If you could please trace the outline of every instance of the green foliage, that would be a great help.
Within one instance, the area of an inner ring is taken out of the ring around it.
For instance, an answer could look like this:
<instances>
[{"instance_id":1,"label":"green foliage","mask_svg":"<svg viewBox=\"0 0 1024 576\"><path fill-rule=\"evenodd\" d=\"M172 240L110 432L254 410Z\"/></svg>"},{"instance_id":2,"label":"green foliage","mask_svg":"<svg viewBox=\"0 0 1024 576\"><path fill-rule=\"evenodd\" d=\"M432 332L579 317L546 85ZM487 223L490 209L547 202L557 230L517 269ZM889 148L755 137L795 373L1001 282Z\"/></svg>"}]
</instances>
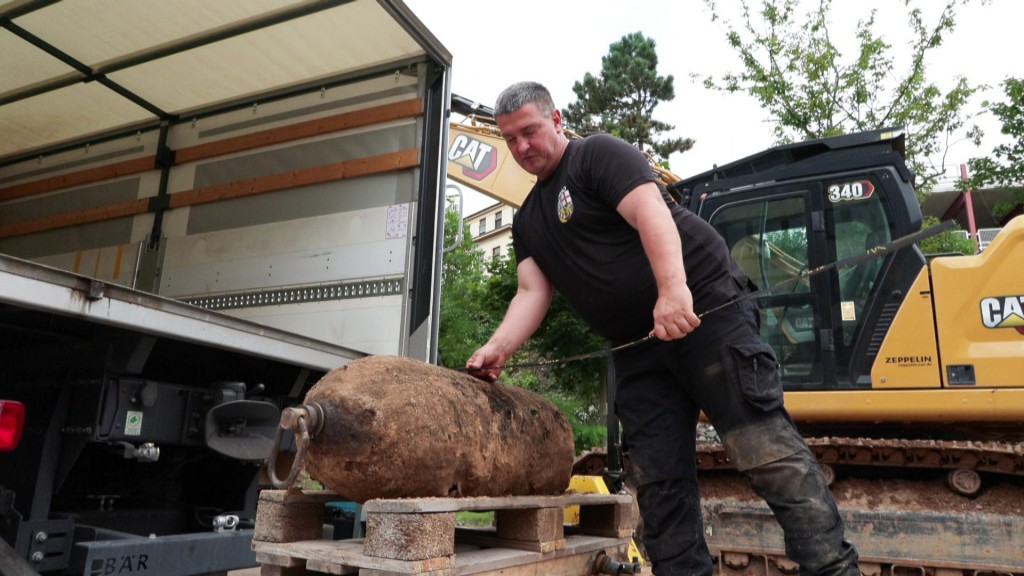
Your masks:
<instances>
[{"instance_id":1,"label":"green foliage","mask_svg":"<svg viewBox=\"0 0 1024 576\"><path fill-rule=\"evenodd\" d=\"M1007 78L1003 83L1006 101L988 105L990 110L1002 123L1001 133L1012 138L1009 142L996 146L989 157L971 159L968 163L971 175L970 184L975 187L992 186L1010 187L1013 192L1016 202L1000 202L993 209L993 215L997 218L1004 218L1024 202L1024 143L1024 80L1017 78Z\"/></svg>"},{"instance_id":2,"label":"green foliage","mask_svg":"<svg viewBox=\"0 0 1024 576\"><path fill-rule=\"evenodd\" d=\"M662 101L672 100L675 96L672 76L659 76L657 72L658 59L654 40L638 32L624 36L619 42L611 43L608 55L602 57L602 68L598 78L587 72L582 81L575 82L573 88L578 100L563 110L564 119L570 128L584 134L599 131L611 133L631 143L661 161L672 153L689 150L693 145L693 140L680 138L657 139L660 134L673 130L673 125L653 119L654 108Z\"/></svg>"},{"instance_id":3,"label":"green foliage","mask_svg":"<svg viewBox=\"0 0 1024 576\"><path fill-rule=\"evenodd\" d=\"M594 448L607 446L607 427L600 421L601 411L593 404L577 398L571 398L555 394L547 396L566 416L573 428L575 450L577 454Z\"/></svg>"},{"instance_id":4,"label":"green foliage","mask_svg":"<svg viewBox=\"0 0 1024 576\"><path fill-rule=\"evenodd\" d=\"M494 511L477 512L475 511L456 511L456 525L460 526L481 527L489 527L495 525L495 515Z\"/></svg>"},{"instance_id":5,"label":"green foliage","mask_svg":"<svg viewBox=\"0 0 1024 576\"><path fill-rule=\"evenodd\" d=\"M602 349L607 344L589 329L561 295L556 292L544 321L532 337L516 354L513 362L532 362L570 357ZM544 370L529 369L533 377L526 386L538 391L557 391L586 398L596 398L603 388L605 380L605 359L597 359L545 366ZM483 304L490 313L500 318L517 289L516 264L513 254L502 258L493 260L487 265L486 293L483 297ZM521 371L504 371L502 378L511 382L525 378Z\"/></svg>"},{"instance_id":6,"label":"green foliage","mask_svg":"<svg viewBox=\"0 0 1024 576\"><path fill-rule=\"evenodd\" d=\"M518 287L515 257L510 255L483 263L481 251L470 241L467 229L464 243L444 256L438 352L441 364L451 368L462 367L469 356L488 339L503 317ZM501 377L502 382L532 390L552 399L566 414L573 426L577 451L605 444L604 427L599 424L601 410L597 410L605 380L605 359L599 359L533 368L503 370ZM525 363L574 356L602 349L606 343L591 332L557 292L545 320L531 339L510 359L509 363ZM451 211L446 216L446 246L453 246L459 216Z\"/></svg>"},{"instance_id":7,"label":"green foliage","mask_svg":"<svg viewBox=\"0 0 1024 576\"><path fill-rule=\"evenodd\" d=\"M934 236L922 240L917 244L924 254L940 254L955 253L971 255L977 253L977 244L961 232L958 225L952 229ZM923 230L940 224L939 219L933 216L925 217L922 226Z\"/></svg>"},{"instance_id":8,"label":"green foliage","mask_svg":"<svg viewBox=\"0 0 1024 576\"><path fill-rule=\"evenodd\" d=\"M514 255L509 255L483 263L481 251L470 241L467 229L466 239L458 248L444 255L438 352L441 365L453 368L462 367L469 356L488 339L502 319L518 287ZM575 314L560 295L556 294L545 320L533 337L510 359L509 363L525 363L573 356L602 349L605 345ZM551 396L562 397L583 405L594 405L600 396L605 382L604 359L525 369L509 369L502 372L501 381ZM446 215L446 246L453 245L459 217L452 212Z\"/></svg>"},{"instance_id":9,"label":"green foliage","mask_svg":"<svg viewBox=\"0 0 1024 576\"><path fill-rule=\"evenodd\" d=\"M593 425L573 425L574 439L574 444L577 455L585 451L589 451L595 448L607 446L607 429L605 426Z\"/></svg>"},{"instance_id":10,"label":"green foliage","mask_svg":"<svg viewBox=\"0 0 1024 576\"><path fill-rule=\"evenodd\" d=\"M472 241L468 226L463 225L463 239L459 246L444 255L442 267L442 285L438 348L439 364L451 368L463 367L467 359L490 335L497 326L497 320L482 303L480 297L485 278L482 260L483 253ZM447 211L445 217L445 246L455 245L457 232L462 223L457 212Z\"/></svg>"},{"instance_id":11,"label":"green foliage","mask_svg":"<svg viewBox=\"0 0 1024 576\"><path fill-rule=\"evenodd\" d=\"M912 36L906 49L895 49L875 29L876 10L855 25L830 26L831 0L822 0L806 15L797 14L798 0L762 0L758 13L744 0L742 28L728 24L727 38L742 60L742 71L703 80L707 88L731 92L745 92L755 97L774 120L777 140L781 143L903 125L911 136L907 142L907 162L918 177L918 190L929 191L944 170L930 161L941 153L952 135L964 128L966 120L962 110L968 99L984 86L972 86L964 77L957 77L954 88L944 91L928 79L925 60L955 28L955 0L948 0L934 25L926 25L920 8L912 7L907 0L909 29ZM846 58L832 40L845 30L854 33L857 50ZM906 69L900 72L893 54L902 52L910 59ZM714 14L715 0L705 0Z\"/></svg>"}]
</instances>

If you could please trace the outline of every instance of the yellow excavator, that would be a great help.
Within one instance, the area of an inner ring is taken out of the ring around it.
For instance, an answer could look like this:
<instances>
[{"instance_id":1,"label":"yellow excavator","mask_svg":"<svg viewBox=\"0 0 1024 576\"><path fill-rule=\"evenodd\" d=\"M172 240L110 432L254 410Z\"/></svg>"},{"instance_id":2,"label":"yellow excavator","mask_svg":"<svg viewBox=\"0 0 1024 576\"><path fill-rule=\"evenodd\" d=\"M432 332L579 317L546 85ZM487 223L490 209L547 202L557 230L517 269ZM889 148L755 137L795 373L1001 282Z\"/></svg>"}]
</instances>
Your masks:
<instances>
[{"instance_id":1,"label":"yellow excavator","mask_svg":"<svg viewBox=\"0 0 1024 576\"><path fill-rule=\"evenodd\" d=\"M1024 574L1024 304L1024 216L1011 220L981 254L924 255L915 245L892 250L893 242L922 230L922 213L904 157L906 135L902 129L884 129L776 147L684 179L654 166L671 197L709 222L724 236L736 261L759 289L754 297L762 316L761 332L778 356L787 407L830 478L841 480L834 486L852 539L861 550L864 573L895 574L907 569L950 576L971 571ZM534 181L511 158L489 108L453 95L452 110L466 119L450 123L448 177L510 206L518 206ZM721 574L742 573L761 563L786 573L781 534L769 511L739 493L704 497L705 531ZM709 487L730 472L731 464L718 443L706 442L699 447L698 464ZM882 490L862 492L872 482L897 484L906 503L880 502ZM844 479L861 499L844 505ZM845 260L855 264L812 274L814 270Z\"/></svg>"}]
</instances>

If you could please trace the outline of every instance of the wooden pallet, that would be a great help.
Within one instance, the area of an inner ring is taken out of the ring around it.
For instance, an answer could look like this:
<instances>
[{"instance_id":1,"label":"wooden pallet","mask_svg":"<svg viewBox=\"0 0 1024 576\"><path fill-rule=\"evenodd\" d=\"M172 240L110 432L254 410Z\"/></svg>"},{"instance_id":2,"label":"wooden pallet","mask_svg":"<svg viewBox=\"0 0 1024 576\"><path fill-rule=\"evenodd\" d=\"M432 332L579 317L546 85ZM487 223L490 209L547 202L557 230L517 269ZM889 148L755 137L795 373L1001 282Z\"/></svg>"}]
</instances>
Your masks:
<instances>
[{"instance_id":1,"label":"wooden pallet","mask_svg":"<svg viewBox=\"0 0 1024 576\"><path fill-rule=\"evenodd\" d=\"M339 499L327 491L265 490L260 495L252 547L261 566L261 576L299 576L311 571L342 575L379 576L424 575L434 576L493 575L591 574L595 558L601 553L625 562L635 519L630 495L568 493L557 496L536 496L373 500L366 503L366 538L339 541L321 539L325 503ZM459 511L495 511L495 529L465 529L456 527L455 514ZM570 527L563 526L563 507L580 506L580 524Z\"/></svg>"}]
</instances>

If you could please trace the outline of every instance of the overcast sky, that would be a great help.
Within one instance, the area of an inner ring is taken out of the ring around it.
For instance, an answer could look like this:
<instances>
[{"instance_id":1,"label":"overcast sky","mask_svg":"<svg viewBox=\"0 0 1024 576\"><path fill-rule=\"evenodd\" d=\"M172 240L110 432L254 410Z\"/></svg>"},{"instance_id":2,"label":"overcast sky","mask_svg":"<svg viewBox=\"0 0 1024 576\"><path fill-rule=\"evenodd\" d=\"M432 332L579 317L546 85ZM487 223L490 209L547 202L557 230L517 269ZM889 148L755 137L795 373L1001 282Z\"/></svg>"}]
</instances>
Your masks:
<instances>
[{"instance_id":1,"label":"overcast sky","mask_svg":"<svg viewBox=\"0 0 1024 576\"><path fill-rule=\"evenodd\" d=\"M726 44L724 24L711 21L711 13L701 0L534 0L457 2L436 0L404 0L453 56L452 92L492 107L497 94L508 85L519 80L535 80L547 85L560 109L576 98L571 86L588 72L597 76L610 45L629 33L640 32L656 41L660 75L673 75L676 98L655 108L654 118L676 125L673 134L697 140L693 150L670 157L672 171L685 177L756 152L772 145L772 134L767 115L749 95L712 92L690 79L692 73L702 77L741 70L735 51ZM973 1L969 6L957 6L957 28L927 62L929 79L948 89L961 74L973 83L992 85L985 98L1003 100L1000 82L1007 76L1024 77L1021 41L1024 5L1020 0ZM870 7L877 7L879 28L895 52L911 41L904 4L896 0L834 0L830 30L834 44L853 53L857 20L868 17ZM952 145L946 163L954 167L980 153L973 145L963 142ZM918 0L929 26L933 26L944 1ZM982 122L987 134L986 149L997 142L999 123ZM464 210L467 215L492 203L475 197ZM720 6L737 7L737 0L718 0ZM905 70L906 59L897 61L897 71ZM803 0L806 6L817 6L817 1ZM976 110L982 97L971 104ZM736 14L729 14L739 26Z\"/></svg>"}]
</instances>

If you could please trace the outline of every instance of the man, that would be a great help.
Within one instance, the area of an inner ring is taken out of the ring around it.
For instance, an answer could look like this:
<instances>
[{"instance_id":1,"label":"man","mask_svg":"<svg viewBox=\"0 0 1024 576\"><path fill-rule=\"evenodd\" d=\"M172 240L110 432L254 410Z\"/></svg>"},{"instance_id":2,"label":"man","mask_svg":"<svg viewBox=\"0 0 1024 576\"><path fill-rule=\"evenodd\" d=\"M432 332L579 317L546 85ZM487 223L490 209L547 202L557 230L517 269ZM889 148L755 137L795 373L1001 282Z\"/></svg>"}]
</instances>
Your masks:
<instances>
[{"instance_id":1,"label":"man","mask_svg":"<svg viewBox=\"0 0 1024 576\"><path fill-rule=\"evenodd\" d=\"M721 237L703 220L667 199L646 159L634 146L604 134L570 142L562 131L562 118L545 87L526 81L507 88L498 98L494 112L502 135L517 163L539 179L513 220L513 244L517 260L518 290L494 335L466 361L471 374L494 382L507 359L539 328L556 287L594 330L618 346L652 334L658 338L614 353L617 382L616 412L623 426L624 444L630 454L644 526L644 543L657 576L712 574L712 561L704 538L695 466L695 428L702 409L717 430L732 461L748 476L755 491L769 503L785 533L787 555L799 564L803 575L859 575L856 552L843 535L844 528L822 472L783 408L781 386L772 349L759 337L756 310L742 301L700 319L693 310L708 310L744 295L748 281L733 262Z\"/></svg>"}]
</instances>

